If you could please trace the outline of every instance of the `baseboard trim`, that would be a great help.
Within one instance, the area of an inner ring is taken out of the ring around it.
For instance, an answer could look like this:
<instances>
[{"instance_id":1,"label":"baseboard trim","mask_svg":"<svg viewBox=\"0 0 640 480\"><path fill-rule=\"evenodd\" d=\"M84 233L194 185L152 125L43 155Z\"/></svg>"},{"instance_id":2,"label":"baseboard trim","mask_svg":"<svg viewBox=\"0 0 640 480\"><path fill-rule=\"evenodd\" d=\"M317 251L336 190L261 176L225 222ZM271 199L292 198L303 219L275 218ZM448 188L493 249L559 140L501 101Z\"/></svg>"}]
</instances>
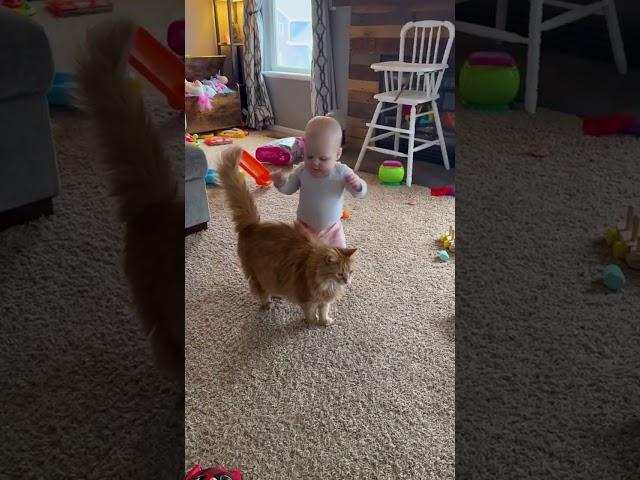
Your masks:
<instances>
[{"instance_id":1,"label":"baseboard trim","mask_svg":"<svg viewBox=\"0 0 640 480\"><path fill-rule=\"evenodd\" d=\"M205 230L209 227L207 222L202 222L204 223L197 224L193 226L185 228L185 237L192 234Z\"/></svg>"},{"instance_id":2,"label":"baseboard trim","mask_svg":"<svg viewBox=\"0 0 640 480\"><path fill-rule=\"evenodd\" d=\"M26 223L41 217L53 214L53 203L51 198L40 200L3 212L0 212L0 232L10 227Z\"/></svg>"},{"instance_id":3,"label":"baseboard trim","mask_svg":"<svg viewBox=\"0 0 640 480\"><path fill-rule=\"evenodd\" d=\"M298 137L304 137L304 131L291 128L279 125L272 125L266 128L269 130L289 136Z\"/></svg>"}]
</instances>

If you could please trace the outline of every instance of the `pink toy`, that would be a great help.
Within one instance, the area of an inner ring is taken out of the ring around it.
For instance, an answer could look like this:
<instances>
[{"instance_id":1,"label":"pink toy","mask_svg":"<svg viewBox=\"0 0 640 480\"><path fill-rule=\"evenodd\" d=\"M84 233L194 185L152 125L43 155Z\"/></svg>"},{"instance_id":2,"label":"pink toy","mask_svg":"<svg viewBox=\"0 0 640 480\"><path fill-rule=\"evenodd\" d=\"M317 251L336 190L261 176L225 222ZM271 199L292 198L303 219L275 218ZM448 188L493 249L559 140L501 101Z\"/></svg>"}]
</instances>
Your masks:
<instances>
[{"instance_id":1,"label":"pink toy","mask_svg":"<svg viewBox=\"0 0 640 480\"><path fill-rule=\"evenodd\" d=\"M289 138L278 139L256 149L256 159L263 163L279 166L285 166L290 165L299 161L303 158L304 152L304 138L300 137L287 137Z\"/></svg>"},{"instance_id":2,"label":"pink toy","mask_svg":"<svg viewBox=\"0 0 640 480\"><path fill-rule=\"evenodd\" d=\"M494 66L511 66L515 65L515 60L510 54L503 52L474 52L467 58L467 62L471 65Z\"/></svg>"}]
</instances>

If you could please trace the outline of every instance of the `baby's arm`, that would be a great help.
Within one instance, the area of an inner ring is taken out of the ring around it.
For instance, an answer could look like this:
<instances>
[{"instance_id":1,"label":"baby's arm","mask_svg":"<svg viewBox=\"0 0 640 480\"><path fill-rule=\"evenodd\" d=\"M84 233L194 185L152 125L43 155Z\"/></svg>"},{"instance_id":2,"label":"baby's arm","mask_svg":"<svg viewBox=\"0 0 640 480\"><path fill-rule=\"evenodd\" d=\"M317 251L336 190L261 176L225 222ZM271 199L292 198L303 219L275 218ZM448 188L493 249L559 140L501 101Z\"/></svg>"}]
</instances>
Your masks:
<instances>
[{"instance_id":1,"label":"baby's arm","mask_svg":"<svg viewBox=\"0 0 640 480\"><path fill-rule=\"evenodd\" d=\"M367 190L367 183L354 173L352 169L345 165L343 165L343 176L345 183L345 187L353 197L358 198L362 198L366 196Z\"/></svg>"},{"instance_id":2,"label":"baby's arm","mask_svg":"<svg viewBox=\"0 0 640 480\"><path fill-rule=\"evenodd\" d=\"M283 171L278 171L271 173L270 177L274 183L274 185L280 192L285 194L290 195L296 192L300 187L300 180L299 176L301 168L301 164L300 166L294 169L290 175L286 176L281 172Z\"/></svg>"}]
</instances>

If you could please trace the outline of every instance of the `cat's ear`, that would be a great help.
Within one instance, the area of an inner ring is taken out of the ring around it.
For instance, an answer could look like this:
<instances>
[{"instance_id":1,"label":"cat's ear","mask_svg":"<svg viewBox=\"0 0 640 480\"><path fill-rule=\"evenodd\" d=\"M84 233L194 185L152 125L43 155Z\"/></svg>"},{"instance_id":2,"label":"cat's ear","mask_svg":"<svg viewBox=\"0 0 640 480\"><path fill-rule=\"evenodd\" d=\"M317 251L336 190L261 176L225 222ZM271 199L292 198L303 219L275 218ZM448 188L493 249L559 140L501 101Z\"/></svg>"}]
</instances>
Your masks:
<instances>
[{"instance_id":1,"label":"cat's ear","mask_svg":"<svg viewBox=\"0 0 640 480\"><path fill-rule=\"evenodd\" d=\"M338 258L334 253L330 253L325 256L325 262L330 265L330 264L334 264L338 262Z\"/></svg>"},{"instance_id":2,"label":"cat's ear","mask_svg":"<svg viewBox=\"0 0 640 480\"><path fill-rule=\"evenodd\" d=\"M340 251L344 256L349 257L356 253L357 249L358 248L340 248Z\"/></svg>"}]
</instances>

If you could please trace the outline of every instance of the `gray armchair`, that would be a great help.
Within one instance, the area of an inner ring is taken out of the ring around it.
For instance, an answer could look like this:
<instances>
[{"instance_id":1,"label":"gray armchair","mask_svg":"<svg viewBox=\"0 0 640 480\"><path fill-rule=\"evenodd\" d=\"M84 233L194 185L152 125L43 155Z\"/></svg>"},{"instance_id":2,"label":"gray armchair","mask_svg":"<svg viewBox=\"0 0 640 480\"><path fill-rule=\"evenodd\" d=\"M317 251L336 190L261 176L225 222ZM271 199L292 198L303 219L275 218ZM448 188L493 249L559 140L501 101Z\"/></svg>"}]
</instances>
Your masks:
<instances>
[{"instance_id":1,"label":"gray armchair","mask_svg":"<svg viewBox=\"0 0 640 480\"><path fill-rule=\"evenodd\" d=\"M52 137L47 96L54 74L53 59L48 40L41 26L29 19L6 8L0 8L0 117L0 230L53 212L52 198L58 194L59 182Z\"/></svg>"},{"instance_id":2,"label":"gray armchair","mask_svg":"<svg viewBox=\"0 0 640 480\"><path fill-rule=\"evenodd\" d=\"M210 218L209 214L208 201L206 189L205 178L207 171L207 162L205 154L200 148L185 143L185 233L190 234L207 228L207 223Z\"/></svg>"}]
</instances>

